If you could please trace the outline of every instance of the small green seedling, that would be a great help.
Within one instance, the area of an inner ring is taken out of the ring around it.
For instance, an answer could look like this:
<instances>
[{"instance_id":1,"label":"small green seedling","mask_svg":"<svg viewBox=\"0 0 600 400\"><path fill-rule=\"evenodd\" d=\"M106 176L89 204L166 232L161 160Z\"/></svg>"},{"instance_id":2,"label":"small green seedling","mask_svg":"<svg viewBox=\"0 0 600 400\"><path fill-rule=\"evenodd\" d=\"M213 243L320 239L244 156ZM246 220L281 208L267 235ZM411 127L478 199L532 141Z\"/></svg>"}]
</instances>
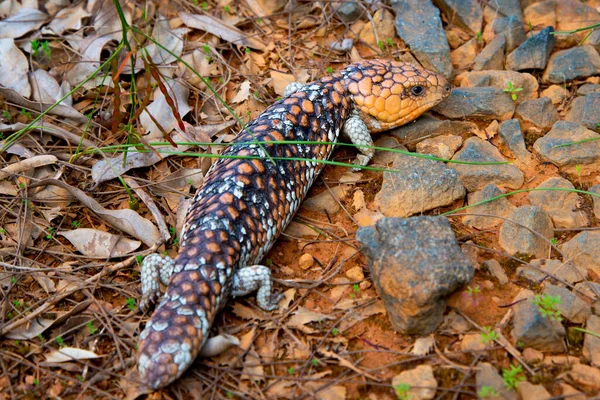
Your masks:
<instances>
[{"instance_id":1,"label":"small green seedling","mask_svg":"<svg viewBox=\"0 0 600 400\"><path fill-rule=\"evenodd\" d=\"M141 265L143 260L143 256L141 255L137 255L135 258L137 263L140 265Z\"/></svg>"},{"instance_id":2,"label":"small green seedling","mask_svg":"<svg viewBox=\"0 0 600 400\"><path fill-rule=\"evenodd\" d=\"M480 31L476 33L476 39L477 43L482 44L483 42L483 36L481 31Z\"/></svg>"},{"instance_id":3,"label":"small green seedling","mask_svg":"<svg viewBox=\"0 0 600 400\"><path fill-rule=\"evenodd\" d=\"M480 390L477 393L479 397L483 399L488 398L492 398L497 397L500 395L499 394L494 387L490 386L482 386Z\"/></svg>"},{"instance_id":4,"label":"small green seedling","mask_svg":"<svg viewBox=\"0 0 600 400\"><path fill-rule=\"evenodd\" d=\"M90 334L92 335L96 333L98 329L97 328L93 326L92 321L89 321L86 325L86 326L88 329Z\"/></svg>"},{"instance_id":5,"label":"small green seedling","mask_svg":"<svg viewBox=\"0 0 600 400\"><path fill-rule=\"evenodd\" d=\"M551 240L550 240L553 246L556 246L558 242L556 238L551 238Z\"/></svg>"},{"instance_id":6,"label":"small green seedling","mask_svg":"<svg viewBox=\"0 0 600 400\"><path fill-rule=\"evenodd\" d=\"M473 287L471 287L470 284L467 288L466 293L468 296L473 296L473 295L481 293L481 289L478 285Z\"/></svg>"},{"instance_id":7,"label":"small green seedling","mask_svg":"<svg viewBox=\"0 0 600 400\"><path fill-rule=\"evenodd\" d=\"M332 334L335 336L339 335L340 331L336 328L333 328L332 330Z\"/></svg>"},{"instance_id":8,"label":"small green seedling","mask_svg":"<svg viewBox=\"0 0 600 400\"><path fill-rule=\"evenodd\" d=\"M510 81L508 81L507 86L503 91L510 94L512 100L515 101L516 101L518 92L523 91L523 88L518 87L514 87L512 82Z\"/></svg>"},{"instance_id":9,"label":"small green seedling","mask_svg":"<svg viewBox=\"0 0 600 400\"><path fill-rule=\"evenodd\" d=\"M290 375L295 373L295 368L291 367L289 367L287 371Z\"/></svg>"},{"instance_id":10,"label":"small green seedling","mask_svg":"<svg viewBox=\"0 0 600 400\"><path fill-rule=\"evenodd\" d=\"M54 237L56 230L56 228L54 227L49 227L48 230L48 234L44 237L48 240L50 240Z\"/></svg>"},{"instance_id":11,"label":"small green seedling","mask_svg":"<svg viewBox=\"0 0 600 400\"><path fill-rule=\"evenodd\" d=\"M520 382L525 380L525 378L522 374L522 368L520 365L516 367L513 365L511 365L510 369L503 369L503 374L502 374L504 386L509 390L516 390Z\"/></svg>"},{"instance_id":12,"label":"small green seedling","mask_svg":"<svg viewBox=\"0 0 600 400\"><path fill-rule=\"evenodd\" d=\"M132 311L134 311L136 307L136 304L135 299L130 297L126 301L127 307Z\"/></svg>"},{"instance_id":13,"label":"small green seedling","mask_svg":"<svg viewBox=\"0 0 600 400\"><path fill-rule=\"evenodd\" d=\"M316 365L317 367L319 363L318 359L314 358L311 360L311 364L316 367Z\"/></svg>"},{"instance_id":14,"label":"small green seedling","mask_svg":"<svg viewBox=\"0 0 600 400\"><path fill-rule=\"evenodd\" d=\"M553 296L546 294L541 296L536 294L532 301L538 308L538 310L542 316L549 318L551 320L558 321L558 322L562 321L561 314L557 307L561 304L561 299L560 295Z\"/></svg>"},{"instance_id":15,"label":"small green seedling","mask_svg":"<svg viewBox=\"0 0 600 400\"><path fill-rule=\"evenodd\" d=\"M499 335L498 334L493 328L488 326L483 326L485 327L482 327L483 332L480 335L480 341L485 344L488 344L493 342L499 339Z\"/></svg>"},{"instance_id":16,"label":"small green seedling","mask_svg":"<svg viewBox=\"0 0 600 400\"><path fill-rule=\"evenodd\" d=\"M74 220L74 222L73 220L71 224L72 226L72 227L76 228L76 229L81 227L82 225L82 223L76 220Z\"/></svg>"},{"instance_id":17,"label":"small green seedling","mask_svg":"<svg viewBox=\"0 0 600 400\"><path fill-rule=\"evenodd\" d=\"M62 337L63 336L57 336L55 339L56 343L60 346L58 347L64 347L64 341Z\"/></svg>"},{"instance_id":18,"label":"small green seedling","mask_svg":"<svg viewBox=\"0 0 600 400\"><path fill-rule=\"evenodd\" d=\"M401 383L397 385L392 386L395 391L397 396L397 400L410 400L410 396L409 393L410 389L410 385L406 383Z\"/></svg>"},{"instance_id":19,"label":"small green seedling","mask_svg":"<svg viewBox=\"0 0 600 400\"><path fill-rule=\"evenodd\" d=\"M330 74L331 73L333 72L333 68L331 67L327 67L326 70L326 72Z\"/></svg>"},{"instance_id":20,"label":"small green seedling","mask_svg":"<svg viewBox=\"0 0 600 400\"><path fill-rule=\"evenodd\" d=\"M29 120L33 119L31 112L30 112L24 108L22 108L19 113L19 114L23 116Z\"/></svg>"},{"instance_id":21,"label":"small green seedling","mask_svg":"<svg viewBox=\"0 0 600 400\"><path fill-rule=\"evenodd\" d=\"M223 7L224 12L227 13L231 13L231 11L230 7L226 5L226 6Z\"/></svg>"}]
</instances>

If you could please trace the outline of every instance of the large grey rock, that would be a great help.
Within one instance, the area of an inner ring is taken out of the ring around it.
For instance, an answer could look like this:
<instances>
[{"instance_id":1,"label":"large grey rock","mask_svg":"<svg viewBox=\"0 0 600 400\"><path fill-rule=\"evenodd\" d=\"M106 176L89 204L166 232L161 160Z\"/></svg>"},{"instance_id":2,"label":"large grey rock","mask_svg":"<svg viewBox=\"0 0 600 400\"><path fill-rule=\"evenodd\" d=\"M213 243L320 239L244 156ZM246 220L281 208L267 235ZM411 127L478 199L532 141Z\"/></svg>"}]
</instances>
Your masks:
<instances>
[{"instance_id":1,"label":"large grey rock","mask_svg":"<svg viewBox=\"0 0 600 400\"><path fill-rule=\"evenodd\" d=\"M600 73L600 56L593 46L588 45L584 45L565 50L559 51L553 54L550 58L546 69L542 78L545 82L554 83L563 83L582 78L586 78Z\"/></svg>"},{"instance_id":2,"label":"large grey rock","mask_svg":"<svg viewBox=\"0 0 600 400\"><path fill-rule=\"evenodd\" d=\"M483 12L479 3L477 0L434 0L434 4L444 13L449 23L465 28L474 34L481 32L483 19Z\"/></svg>"},{"instance_id":3,"label":"large grey rock","mask_svg":"<svg viewBox=\"0 0 600 400\"><path fill-rule=\"evenodd\" d=\"M591 307L583 300L566 288L546 283L543 294L553 296L553 297L560 296L560 302L557 307L563 317L573 323L582 324L591 316Z\"/></svg>"},{"instance_id":4,"label":"large grey rock","mask_svg":"<svg viewBox=\"0 0 600 400\"><path fill-rule=\"evenodd\" d=\"M576 235L569 241L558 247L563 253L564 257L570 260L575 264L590 269L600 276L600 231L583 231Z\"/></svg>"},{"instance_id":5,"label":"large grey rock","mask_svg":"<svg viewBox=\"0 0 600 400\"><path fill-rule=\"evenodd\" d=\"M434 208L451 204L458 199L463 198L466 192L455 170L449 168L442 162L400 154L396 154L392 169L401 172L384 172L382 188L375 198L375 204L385 216L405 217L426 211Z\"/></svg>"},{"instance_id":6,"label":"large grey rock","mask_svg":"<svg viewBox=\"0 0 600 400\"><path fill-rule=\"evenodd\" d=\"M513 102L517 105L526 100L538 97L538 92L539 86L537 80L533 75L526 73L522 73L514 71L473 71L465 74L460 84L461 87L494 87L503 90L508 88L509 82L516 88L522 88L523 90L516 93L517 99Z\"/></svg>"},{"instance_id":7,"label":"large grey rock","mask_svg":"<svg viewBox=\"0 0 600 400\"><path fill-rule=\"evenodd\" d=\"M538 308L532 301L534 294L528 290L523 290L513 303L516 303L513 307L514 314L512 336L515 342L521 342L524 347L530 347L543 352L563 352L566 348L564 342L565 330L561 323L543 316L538 310Z\"/></svg>"},{"instance_id":8,"label":"large grey rock","mask_svg":"<svg viewBox=\"0 0 600 400\"><path fill-rule=\"evenodd\" d=\"M560 118L557 111L549 98L545 97L523 101L517 108L514 116L521 121L524 132L540 135L549 131L552 127Z\"/></svg>"},{"instance_id":9,"label":"large grey rock","mask_svg":"<svg viewBox=\"0 0 600 400\"><path fill-rule=\"evenodd\" d=\"M600 140L595 140L573 145L563 146L559 147L559 145L575 142L587 139L600 138L599 134L586 128L579 124L571 122L557 121L546 135L535 141L533 148L540 155L542 159L555 165L564 172L582 174L600 170Z\"/></svg>"},{"instance_id":10,"label":"large grey rock","mask_svg":"<svg viewBox=\"0 0 600 400\"><path fill-rule=\"evenodd\" d=\"M488 184L482 190L472 193L468 198L468 203L471 207L465 210L465 216L462 220L463 224L478 229L483 230L491 228L499 225L503 222L503 218L495 218L492 216L507 217L515 208L505 196L492 201L484 202L486 200L499 196L503 194L502 190L493 184ZM485 215L490 215L493 217L483 216ZM483 204L475 205L479 203Z\"/></svg>"},{"instance_id":11,"label":"large grey rock","mask_svg":"<svg viewBox=\"0 0 600 400\"><path fill-rule=\"evenodd\" d=\"M453 69L450 59L450 48L442 26L439 10L432 4L430 0L391 0L391 6L396 14L395 24L398 35L410 48L412 53L424 67L438 72L447 78L451 77Z\"/></svg>"},{"instance_id":12,"label":"large grey rock","mask_svg":"<svg viewBox=\"0 0 600 400\"><path fill-rule=\"evenodd\" d=\"M425 335L434 331L442 322L448 296L471 280L474 273L473 267L464 255L456 242L455 236L447 219L442 217L424 217L398 218L385 218L378 221L375 226L359 228L356 237L369 261L369 267L376 287L395 329L402 333Z\"/></svg>"},{"instance_id":13,"label":"large grey rock","mask_svg":"<svg viewBox=\"0 0 600 400\"><path fill-rule=\"evenodd\" d=\"M518 397L515 391L508 390L504 384L503 379L493 366L491 363L481 362L477 366L476 383L478 393L485 386L493 388L498 395L498 396L493 399L514 400L518 400Z\"/></svg>"},{"instance_id":14,"label":"large grey rock","mask_svg":"<svg viewBox=\"0 0 600 400\"><path fill-rule=\"evenodd\" d=\"M528 161L532 155L526 148L523 134L521 128L520 123L518 119L509 119L511 120L504 121L500 124L498 132L500 138L505 145L510 149L517 159L524 161Z\"/></svg>"},{"instance_id":15,"label":"large grey rock","mask_svg":"<svg viewBox=\"0 0 600 400\"><path fill-rule=\"evenodd\" d=\"M499 237L499 243L509 254L514 255L518 253L542 258L547 255L550 247L549 240L554 236L554 231L551 219L541 208L533 206L522 206L517 208L509 215L500 228Z\"/></svg>"},{"instance_id":16,"label":"large grey rock","mask_svg":"<svg viewBox=\"0 0 600 400\"><path fill-rule=\"evenodd\" d=\"M453 90L451 95L443 102L434 107L434 111L448 118L458 119L461 118L474 118L495 119L504 120L512 118L515 108L515 103L505 91L494 87L461 87Z\"/></svg>"},{"instance_id":17,"label":"large grey rock","mask_svg":"<svg viewBox=\"0 0 600 400\"><path fill-rule=\"evenodd\" d=\"M555 41L553 33L554 31L553 27L548 26L536 34L530 37L511 53L506 57L506 68L518 71L532 69L545 69L549 57L554 47Z\"/></svg>"},{"instance_id":18,"label":"large grey rock","mask_svg":"<svg viewBox=\"0 0 600 400\"><path fill-rule=\"evenodd\" d=\"M504 58L506 43L506 39L503 35L499 35L490 42L475 58L473 62L473 71L488 70L503 70L505 62Z\"/></svg>"},{"instance_id":19,"label":"large grey rock","mask_svg":"<svg viewBox=\"0 0 600 400\"><path fill-rule=\"evenodd\" d=\"M571 182L563 178L558 177L554 177L548 179L540 184L536 189L550 189L548 190L537 190L529 193L529 200L532 205L540 207L549 215L553 222L554 228L577 228L589 226L590 222L585 212L581 208L582 202L577 192L559 190L562 189L574 190L575 188Z\"/></svg>"},{"instance_id":20,"label":"large grey rock","mask_svg":"<svg viewBox=\"0 0 600 400\"><path fill-rule=\"evenodd\" d=\"M469 192L480 190L488 184L494 184L502 188L518 189L522 186L524 179L523 173L516 167L509 164L487 165L457 164L453 163L449 165L459 173L460 180ZM453 160L475 162L501 162L506 161L497 149L491 144L483 140L476 137L472 137L465 141L462 149L454 155Z\"/></svg>"}]
</instances>

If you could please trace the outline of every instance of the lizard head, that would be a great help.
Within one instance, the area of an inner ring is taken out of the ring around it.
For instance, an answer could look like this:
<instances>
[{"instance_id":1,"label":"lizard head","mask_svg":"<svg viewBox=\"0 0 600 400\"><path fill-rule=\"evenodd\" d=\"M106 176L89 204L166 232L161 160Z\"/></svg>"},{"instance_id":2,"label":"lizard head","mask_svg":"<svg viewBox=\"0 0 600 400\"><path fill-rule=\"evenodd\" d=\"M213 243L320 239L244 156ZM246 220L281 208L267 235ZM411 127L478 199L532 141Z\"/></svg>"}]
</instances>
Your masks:
<instances>
[{"instance_id":1,"label":"lizard head","mask_svg":"<svg viewBox=\"0 0 600 400\"><path fill-rule=\"evenodd\" d=\"M355 108L371 132L377 132L403 125L413 120L449 96L452 89L448 81L441 75L424 69L411 64L386 60L369 60L356 63L349 66L342 71L349 92L354 103Z\"/></svg>"}]
</instances>

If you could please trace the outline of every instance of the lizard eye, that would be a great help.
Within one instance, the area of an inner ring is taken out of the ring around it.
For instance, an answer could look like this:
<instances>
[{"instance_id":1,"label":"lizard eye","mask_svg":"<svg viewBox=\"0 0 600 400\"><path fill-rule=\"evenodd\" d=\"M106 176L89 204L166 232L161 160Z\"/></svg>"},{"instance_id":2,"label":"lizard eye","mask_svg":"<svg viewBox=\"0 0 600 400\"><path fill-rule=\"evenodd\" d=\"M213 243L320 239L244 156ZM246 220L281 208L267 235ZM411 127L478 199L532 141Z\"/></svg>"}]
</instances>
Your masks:
<instances>
[{"instance_id":1,"label":"lizard eye","mask_svg":"<svg viewBox=\"0 0 600 400\"><path fill-rule=\"evenodd\" d=\"M420 96L420 95L424 94L425 90L426 89L422 86L413 86L411 89L411 93L416 96Z\"/></svg>"}]
</instances>

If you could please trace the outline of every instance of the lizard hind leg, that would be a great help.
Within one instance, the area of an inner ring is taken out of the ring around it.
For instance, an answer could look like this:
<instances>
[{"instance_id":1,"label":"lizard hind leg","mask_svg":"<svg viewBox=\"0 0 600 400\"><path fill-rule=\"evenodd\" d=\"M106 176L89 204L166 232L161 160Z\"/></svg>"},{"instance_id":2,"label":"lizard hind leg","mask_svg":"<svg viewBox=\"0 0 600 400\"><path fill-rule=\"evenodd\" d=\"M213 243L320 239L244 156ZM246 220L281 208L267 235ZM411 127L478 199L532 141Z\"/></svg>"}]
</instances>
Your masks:
<instances>
[{"instance_id":1,"label":"lizard hind leg","mask_svg":"<svg viewBox=\"0 0 600 400\"><path fill-rule=\"evenodd\" d=\"M277 309L279 300L283 297L283 293L272 293L271 271L268 267L260 265L251 265L253 266L244 267L237 270L233 277L233 285L231 295L234 297L246 295L257 290L256 300L259 307L266 311L271 311Z\"/></svg>"}]
</instances>

